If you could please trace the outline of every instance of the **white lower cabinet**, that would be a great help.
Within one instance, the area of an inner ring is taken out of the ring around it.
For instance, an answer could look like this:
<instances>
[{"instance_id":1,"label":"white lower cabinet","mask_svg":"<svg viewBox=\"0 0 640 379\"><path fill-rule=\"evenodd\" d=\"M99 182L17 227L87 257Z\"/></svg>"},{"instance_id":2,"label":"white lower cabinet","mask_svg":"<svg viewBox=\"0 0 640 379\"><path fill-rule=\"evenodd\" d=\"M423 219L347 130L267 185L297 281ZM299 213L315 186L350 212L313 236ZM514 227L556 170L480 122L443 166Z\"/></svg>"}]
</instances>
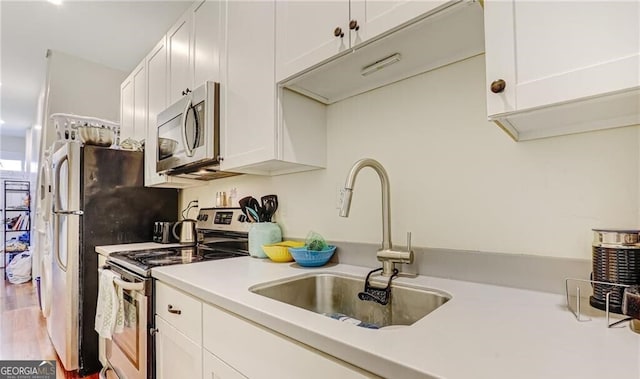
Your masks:
<instances>
[{"instance_id":1,"label":"white lower cabinet","mask_svg":"<svg viewBox=\"0 0 640 379\"><path fill-rule=\"evenodd\" d=\"M247 379L247 378L218 358L206 350L203 350L203 379Z\"/></svg>"},{"instance_id":2,"label":"white lower cabinet","mask_svg":"<svg viewBox=\"0 0 640 379\"><path fill-rule=\"evenodd\" d=\"M162 318L156 315L155 320L157 331L155 335L156 349L156 379L162 379L202 378L202 347L198 344L179 331Z\"/></svg>"},{"instance_id":3,"label":"white lower cabinet","mask_svg":"<svg viewBox=\"0 0 640 379\"><path fill-rule=\"evenodd\" d=\"M204 302L161 282L156 282L157 296L155 315L156 327L156 379L202 378L207 379L241 379L245 378L312 379L338 378L345 379L380 378L368 372L340 360L213 305ZM174 311L170 316L165 312L170 304ZM197 337L188 336L201 328ZM175 317L169 322L163 316ZM194 310L199 311L199 316L192 314Z\"/></svg>"},{"instance_id":4,"label":"white lower cabinet","mask_svg":"<svg viewBox=\"0 0 640 379\"><path fill-rule=\"evenodd\" d=\"M369 378L375 378L376 376L294 340L230 313L220 308L207 304L203 304L203 347L214 354L243 375L250 378L311 379L338 378L344 379Z\"/></svg>"}]
</instances>

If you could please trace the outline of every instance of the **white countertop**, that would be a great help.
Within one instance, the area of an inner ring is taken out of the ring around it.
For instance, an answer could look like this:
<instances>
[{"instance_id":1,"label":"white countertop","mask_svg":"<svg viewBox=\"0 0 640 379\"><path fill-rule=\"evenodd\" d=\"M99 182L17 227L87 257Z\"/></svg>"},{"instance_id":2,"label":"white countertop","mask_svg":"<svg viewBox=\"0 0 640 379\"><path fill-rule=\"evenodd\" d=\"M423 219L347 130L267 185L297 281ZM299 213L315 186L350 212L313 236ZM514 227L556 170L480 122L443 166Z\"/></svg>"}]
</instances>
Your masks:
<instances>
[{"instance_id":1,"label":"white countertop","mask_svg":"<svg viewBox=\"0 0 640 379\"><path fill-rule=\"evenodd\" d=\"M313 269L246 257L161 267L152 270L153 276L190 294L378 375L390 378L423 378L431 376L452 379L473 379L609 378L623 379L640 378L640 335L632 332L626 323L619 327L607 328L604 318L596 318L588 322L578 322L566 307L564 297L559 295L423 276L393 279L398 283L438 289L453 295L451 300L411 326L388 329L372 330L337 321L321 315L252 293L247 289L253 285L310 273L322 272L355 275L363 279L369 268L339 264Z\"/></svg>"},{"instance_id":2,"label":"white countertop","mask_svg":"<svg viewBox=\"0 0 640 379\"><path fill-rule=\"evenodd\" d=\"M126 251L144 250L151 249L159 249L166 248L184 246L178 243L166 244L162 244L154 242L146 242L142 243L134 243L128 244L112 245L96 246L95 251L99 254L104 256L108 256L112 253Z\"/></svg>"}]
</instances>

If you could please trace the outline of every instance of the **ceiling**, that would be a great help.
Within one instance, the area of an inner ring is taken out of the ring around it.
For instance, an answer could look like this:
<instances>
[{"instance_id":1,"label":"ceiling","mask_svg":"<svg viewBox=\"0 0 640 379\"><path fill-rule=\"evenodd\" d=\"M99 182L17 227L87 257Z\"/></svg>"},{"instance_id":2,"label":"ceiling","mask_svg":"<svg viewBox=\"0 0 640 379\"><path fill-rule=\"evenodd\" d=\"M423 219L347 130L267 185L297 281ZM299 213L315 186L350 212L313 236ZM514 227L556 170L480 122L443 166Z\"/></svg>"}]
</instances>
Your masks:
<instances>
[{"instance_id":1,"label":"ceiling","mask_svg":"<svg viewBox=\"0 0 640 379\"><path fill-rule=\"evenodd\" d=\"M59 6L47 1L14 1L0 0L0 119L4 121L0 126L0 136L24 136L25 130L36 124L38 98L44 83L46 71L46 61L45 56L47 49L57 50L117 69L129 72L135 67L190 5L191 1L73 1L63 0Z\"/></svg>"}]
</instances>

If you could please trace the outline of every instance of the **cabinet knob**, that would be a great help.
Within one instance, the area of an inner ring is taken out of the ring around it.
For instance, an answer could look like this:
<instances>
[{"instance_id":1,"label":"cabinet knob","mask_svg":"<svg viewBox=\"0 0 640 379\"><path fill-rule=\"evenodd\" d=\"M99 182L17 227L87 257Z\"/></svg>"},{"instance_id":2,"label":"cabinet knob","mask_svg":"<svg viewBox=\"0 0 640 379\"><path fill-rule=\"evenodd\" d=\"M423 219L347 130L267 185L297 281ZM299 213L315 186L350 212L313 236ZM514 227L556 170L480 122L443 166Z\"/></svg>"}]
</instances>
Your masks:
<instances>
[{"instance_id":1,"label":"cabinet knob","mask_svg":"<svg viewBox=\"0 0 640 379\"><path fill-rule=\"evenodd\" d=\"M158 333L160 331L156 328L150 328L149 331L150 335L154 336L154 335Z\"/></svg>"},{"instance_id":2,"label":"cabinet knob","mask_svg":"<svg viewBox=\"0 0 640 379\"><path fill-rule=\"evenodd\" d=\"M177 309L175 309L170 303L168 306L168 312L173 314L177 314L179 315L181 314L181 310Z\"/></svg>"},{"instance_id":3,"label":"cabinet knob","mask_svg":"<svg viewBox=\"0 0 640 379\"><path fill-rule=\"evenodd\" d=\"M344 34L341 28L340 27L336 27L334 30L334 36L337 37L343 38L344 36Z\"/></svg>"},{"instance_id":4,"label":"cabinet knob","mask_svg":"<svg viewBox=\"0 0 640 379\"><path fill-rule=\"evenodd\" d=\"M351 20L349 24L350 31L351 30L359 31L359 26L357 20Z\"/></svg>"},{"instance_id":5,"label":"cabinet knob","mask_svg":"<svg viewBox=\"0 0 640 379\"><path fill-rule=\"evenodd\" d=\"M183 96L189 94L187 93L193 92L188 88L185 89L187 90L183 90L182 93Z\"/></svg>"},{"instance_id":6,"label":"cabinet knob","mask_svg":"<svg viewBox=\"0 0 640 379\"><path fill-rule=\"evenodd\" d=\"M493 93L499 93L503 92L506 86L506 82L502 79L498 79L500 80L493 81L491 84L490 88Z\"/></svg>"}]
</instances>

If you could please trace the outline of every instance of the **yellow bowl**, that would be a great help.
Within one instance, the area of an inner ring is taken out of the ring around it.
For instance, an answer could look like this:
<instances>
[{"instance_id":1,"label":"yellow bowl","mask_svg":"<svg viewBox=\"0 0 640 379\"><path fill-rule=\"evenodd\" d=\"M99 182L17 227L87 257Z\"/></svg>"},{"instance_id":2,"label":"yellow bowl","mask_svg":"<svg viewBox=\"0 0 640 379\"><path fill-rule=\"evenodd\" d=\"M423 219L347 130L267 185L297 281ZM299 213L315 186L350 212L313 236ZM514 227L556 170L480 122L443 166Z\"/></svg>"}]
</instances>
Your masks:
<instances>
[{"instance_id":1,"label":"yellow bowl","mask_svg":"<svg viewBox=\"0 0 640 379\"><path fill-rule=\"evenodd\" d=\"M289 262L293 261L293 257L291 255L288 250L289 247L301 247L305 245L305 243L300 241L285 241L277 243L262 246L264 252L272 261L277 262Z\"/></svg>"}]
</instances>

